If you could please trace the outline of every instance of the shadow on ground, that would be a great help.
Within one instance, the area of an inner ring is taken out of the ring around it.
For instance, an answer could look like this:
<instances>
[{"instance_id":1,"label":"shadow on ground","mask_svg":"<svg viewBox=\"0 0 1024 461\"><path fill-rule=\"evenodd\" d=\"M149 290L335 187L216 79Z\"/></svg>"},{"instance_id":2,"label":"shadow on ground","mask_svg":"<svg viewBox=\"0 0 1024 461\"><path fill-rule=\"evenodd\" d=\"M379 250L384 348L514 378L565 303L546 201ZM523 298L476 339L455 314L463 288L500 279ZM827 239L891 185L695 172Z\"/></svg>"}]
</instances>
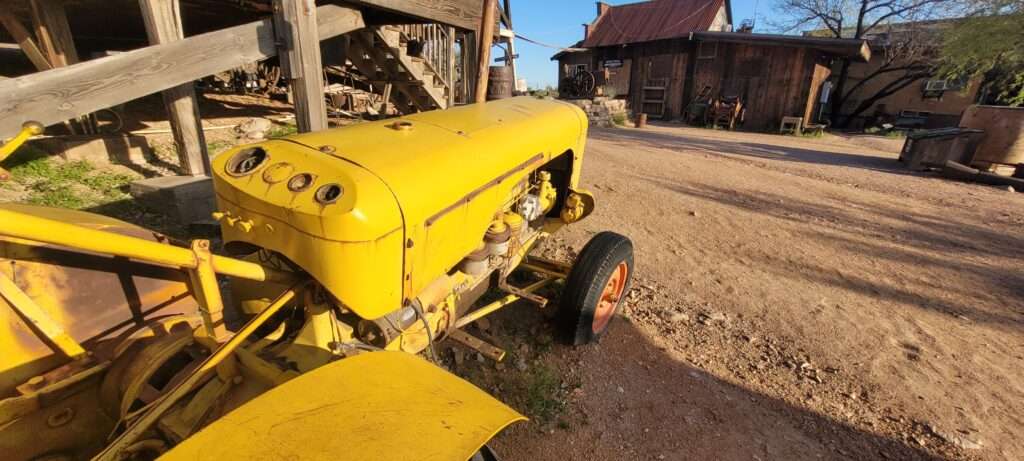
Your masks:
<instances>
[{"instance_id":1,"label":"shadow on ground","mask_svg":"<svg viewBox=\"0 0 1024 461\"><path fill-rule=\"evenodd\" d=\"M593 136L607 141L628 143L658 149L698 151L716 155L725 154L760 159L780 160L794 162L859 168L905 176L914 174L906 169L891 156L882 156L867 154L863 155L833 152L734 140L717 139L648 131L621 129L594 130Z\"/></svg>"},{"instance_id":2,"label":"shadow on ground","mask_svg":"<svg viewBox=\"0 0 1024 461\"><path fill-rule=\"evenodd\" d=\"M503 383L532 382L529 375L554 372L567 401L557 416L527 414L533 421L510 427L491 443L507 461L536 460L712 459L723 460L879 459L924 460L942 459L907 443L862 430L800 406L768 396L738 383L728 382L671 356L671 344L661 344L627 319L618 318L600 344L573 348L565 345L537 346L537 337L550 334L550 326L534 308L522 302L494 315L490 335L476 332L512 352L503 371L496 371L490 362L467 361L454 370L485 389L496 391L497 397L528 413L537 407L531 400L539 397L530 389ZM510 364L522 358L527 364L521 372Z\"/></svg>"}]
</instances>

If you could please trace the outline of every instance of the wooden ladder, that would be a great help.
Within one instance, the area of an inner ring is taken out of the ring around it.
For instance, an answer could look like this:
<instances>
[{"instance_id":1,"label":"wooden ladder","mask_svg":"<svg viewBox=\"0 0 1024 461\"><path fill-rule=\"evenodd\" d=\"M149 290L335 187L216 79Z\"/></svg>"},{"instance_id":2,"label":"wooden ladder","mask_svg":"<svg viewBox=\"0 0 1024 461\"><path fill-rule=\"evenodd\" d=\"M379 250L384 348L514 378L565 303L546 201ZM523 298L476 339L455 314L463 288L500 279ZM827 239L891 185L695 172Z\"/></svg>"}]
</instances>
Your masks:
<instances>
[{"instance_id":1,"label":"wooden ladder","mask_svg":"<svg viewBox=\"0 0 1024 461\"><path fill-rule=\"evenodd\" d=\"M350 59L359 71L365 75L371 83L385 88L385 93L401 112L407 113L447 108L449 89L424 59L410 55L408 49L408 38L395 26L381 26L352 33Z\"/></svg>"}]
</instances>

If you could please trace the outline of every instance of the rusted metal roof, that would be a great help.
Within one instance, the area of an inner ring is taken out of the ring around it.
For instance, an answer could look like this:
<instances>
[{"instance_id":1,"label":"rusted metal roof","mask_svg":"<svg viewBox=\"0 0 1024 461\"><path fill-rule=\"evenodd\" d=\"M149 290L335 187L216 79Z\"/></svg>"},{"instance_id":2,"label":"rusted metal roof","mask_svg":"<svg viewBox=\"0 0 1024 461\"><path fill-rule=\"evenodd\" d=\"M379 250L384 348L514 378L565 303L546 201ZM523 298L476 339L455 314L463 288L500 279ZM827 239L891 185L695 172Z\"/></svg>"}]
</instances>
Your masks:
<instances>
[{"instance_id":1,"label":"rusted metal roof","mask_svg":"<svg viewBox=\"0 0 1024 461\"><path fill-rule=\"evenodd\" d=\"M588 48L617 45L683 37L688 37L690 32L707 31L712 24L719 10L723 7L725 0L653 0L644 2L612 6L591 25L589 35L584 41L583 46Z\"/></svg>"}]
</instances>

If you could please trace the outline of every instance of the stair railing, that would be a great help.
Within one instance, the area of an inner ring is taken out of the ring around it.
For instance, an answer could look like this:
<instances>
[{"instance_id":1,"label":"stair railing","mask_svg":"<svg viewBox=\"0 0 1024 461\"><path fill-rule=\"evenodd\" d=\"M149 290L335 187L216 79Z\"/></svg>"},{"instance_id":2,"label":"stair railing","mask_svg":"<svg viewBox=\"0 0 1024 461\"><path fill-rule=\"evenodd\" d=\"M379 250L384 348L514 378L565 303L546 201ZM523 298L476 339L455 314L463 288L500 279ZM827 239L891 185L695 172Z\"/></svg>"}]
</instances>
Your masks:
<instances>
[{"instance_id":1,"label":"stair railing","mask_svg":"<svg viewBox=\"0 0 1024 461\"><path fill-rule=\"evenodd\" d=\"M445 87L448 94L452 94L452 84L455 71L455 33L453 27L440 24L407 24L401 26L401 31L409 41L417 41L423 46L418 57L423 59L427 66L428 70L432 71Z\"/></svg>"}]
</instances>

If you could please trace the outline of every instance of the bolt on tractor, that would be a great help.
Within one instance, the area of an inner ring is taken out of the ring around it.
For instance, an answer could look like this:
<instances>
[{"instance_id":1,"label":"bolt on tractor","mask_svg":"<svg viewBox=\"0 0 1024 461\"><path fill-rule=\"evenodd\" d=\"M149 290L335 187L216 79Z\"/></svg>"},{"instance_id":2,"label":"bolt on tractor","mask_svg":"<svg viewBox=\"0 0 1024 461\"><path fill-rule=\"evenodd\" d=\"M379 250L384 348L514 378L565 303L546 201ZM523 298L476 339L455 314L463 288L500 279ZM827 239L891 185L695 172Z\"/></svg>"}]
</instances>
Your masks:
<instances>
[{"instance_id":1,"label":"bolt on tractor","mask_svg":"<svg viewBox=\"0 0 1024 461\"><path fill-rule=\"evenodd\" d=\"M468 325L519 300L556 311L557 327L569 344L595 341L606 329L629 287L633 266L632 243L625 237L605 231L591 238L572 265L531 255L537 244L562 227L578 222L594 211L594 196L578 187L588 122L581 110L567 103L522 97L299 135L233 148L212 160L212 179L224 247L215 255L205 239L182 243L128 223L91 213L15 204L0 204L0 452L5 460L246 459L442 460L495 459L485 442L524 416L437 365L436 342L448 337L499 361L505 352L463 331ZM0 161L41 126L29 123L22 134L0 150ZM551 284L564 285L556 302L540 295ZM477 302L488 291L502 294L495 302Z\"/></svg>"}]
</instances>

